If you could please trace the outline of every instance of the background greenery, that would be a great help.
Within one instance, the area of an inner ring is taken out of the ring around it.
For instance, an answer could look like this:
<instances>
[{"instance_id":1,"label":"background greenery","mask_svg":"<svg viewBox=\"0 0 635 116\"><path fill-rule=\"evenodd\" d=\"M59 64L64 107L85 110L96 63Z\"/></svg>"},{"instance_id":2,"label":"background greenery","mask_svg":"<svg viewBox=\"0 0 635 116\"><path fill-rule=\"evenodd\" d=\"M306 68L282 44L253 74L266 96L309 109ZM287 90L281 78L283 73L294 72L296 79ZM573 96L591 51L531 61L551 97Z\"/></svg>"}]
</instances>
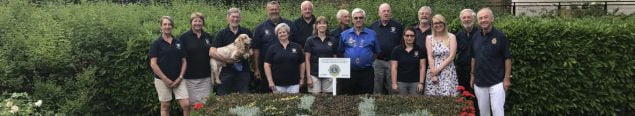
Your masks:
<instances>
[{"instance_id":1,"label":"background greenery","mask_svg":"<svg viewBox=\"0 0 635 116\"><path fill-rule=\"evenodd\" d=\"M152 75L148 65L147 54L150 42L156 39L159 33L158 19L167 14L175 19L174 35L178 36L189 29L189 14L195 11L203 12L206 16L205 30L213 34L226 26L225 13L229 6L238 6L243 10L242 26L252 29L265 19L264 2L254 2L246 4L232 5L215 2L187 2L179 0L168 2L148 2L136 4L118 4L107 2L90 2L84 1L74 4L53 0L49 1L37 0L33 2L18 0L0 0L0 89L2 93L26 92L36 99L41 99L45 102L44 109L72 115L94 114L113 115L121 114L156 115L159 109L159 103L152 82ZM512 43L511 47L514 58L512 88L507 98L506 109L507 113L513 115L573 115L577 114L618 115L633 115L635 108L634 56L635 40L635 20L631 17L591 17L571 19L567 18L512 17L498 15L494 26L505 32ZM464 8L480 9L481 5L470 0L440 1L429 3L425 0L394 0L388 2L392 4L393 17L407 25L416 23L416 10L425 4L433 7L435 13L443 14L450 23L450 30L455 33L460 27L458 12ZM331 27L336 26L335 14L338 9L344 8L350 10L359 6L367 11L366 25L377 19L377 6L383 1L379 0L365 0L361 1L316 1L314 15L319 16L327 16L330 20ZM299 1L289 1L282 4L282 17L293 20L299 17ZM173 113L177 113L177 105L173 105Z\"/></svg>"}]
</instances>

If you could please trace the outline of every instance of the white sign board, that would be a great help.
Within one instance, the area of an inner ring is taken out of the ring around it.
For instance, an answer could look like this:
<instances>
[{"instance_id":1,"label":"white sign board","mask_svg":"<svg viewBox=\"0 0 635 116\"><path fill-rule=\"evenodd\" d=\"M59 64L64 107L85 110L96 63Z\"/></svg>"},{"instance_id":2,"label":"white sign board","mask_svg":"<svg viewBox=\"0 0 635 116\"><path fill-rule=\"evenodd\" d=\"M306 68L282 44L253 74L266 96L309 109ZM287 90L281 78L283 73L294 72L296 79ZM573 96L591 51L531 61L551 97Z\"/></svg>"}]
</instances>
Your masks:
<instances>
[{"instance_id":1,"label":"white sign board","mask_svg":"<svg viewBox=\"0 0 635 116\"><path fill-rule=\"evenodd\" d=\"M318 73L318 77L321 78L350 78L350 59L348 58L319 58Z\"/></svg>"}]
</instances>

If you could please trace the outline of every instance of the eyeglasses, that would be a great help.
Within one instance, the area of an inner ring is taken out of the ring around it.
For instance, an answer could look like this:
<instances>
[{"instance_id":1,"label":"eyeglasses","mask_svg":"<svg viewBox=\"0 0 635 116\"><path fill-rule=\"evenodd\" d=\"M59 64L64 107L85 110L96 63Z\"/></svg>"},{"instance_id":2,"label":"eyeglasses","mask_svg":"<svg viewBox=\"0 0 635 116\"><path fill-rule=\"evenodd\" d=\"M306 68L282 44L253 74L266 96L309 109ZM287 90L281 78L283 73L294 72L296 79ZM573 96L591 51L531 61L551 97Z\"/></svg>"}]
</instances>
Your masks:
<instances>
[{"instance_id":1,"label":"eyeglasses","mask_svg":"<svg viewBox=\"0 0 635 116\"><path fill-rule=\"evenodd\" d=\"M356 20L360 20L365 18L363 17L355 17L352 19Z\"/></svg>"},{"instance_id":2,"label":"eyeglasses","mask_svg":"<svg viewBox=\"0 0 635 116\"><path fill-rule=\"evenodd\" d=\"M404 35L404 37L409 37L407 38L415 37L415 35L411 35L408 34Z\"/></svg>"}]
</instances>

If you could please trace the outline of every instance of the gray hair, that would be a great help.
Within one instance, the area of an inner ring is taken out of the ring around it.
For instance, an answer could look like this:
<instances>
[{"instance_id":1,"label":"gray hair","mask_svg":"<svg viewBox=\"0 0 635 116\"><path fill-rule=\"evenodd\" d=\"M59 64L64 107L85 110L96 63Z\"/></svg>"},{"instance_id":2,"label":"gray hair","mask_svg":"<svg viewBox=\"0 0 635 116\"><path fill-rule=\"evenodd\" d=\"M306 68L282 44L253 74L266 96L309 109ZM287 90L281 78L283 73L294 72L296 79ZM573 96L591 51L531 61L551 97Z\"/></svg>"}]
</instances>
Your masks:
<instances>
[{"instance_id":1,"label":"gray hair","mask_svg":"<svg viewBox=\"0 0 635 116\"><path fill-rule=\"evenodd\" d=\"M484 8L483 8L478 11L478 13L482 12L486 12L490 14L492 17L493 20L495 17L495 16L492 10L488 7Z\"/></svg>"},{"instance_id":2,"label":"gray hair","mask_svg":"<svg viewBox=\"0 0 635 116\"><path fill-rule=\"evenodd\" d=\"M239 15L241 11L240 10L240 9L233 7L231 8L228 10L227 9L227 14L228 16L233 13L238 13Z\"/></svg>"},{"instance_id":3,"label":"gray hair","mask_svg":"<svg viewBox=\"0 0 635 116\"><path fill-rule=\"evenodd\" d=\"M274 30L275 32L276 33L277 33L282 30L284 29L284 32L285 30L288 34L290 31L290 27L285 23L281 23L277 25Z\"/></svg>"},{"instance_id":4,"label":"gray hair","mask_svg":"<svg viewBox=\"0 0 635 116\"><path fill-rule=\"evenodd\" d=\"M314 7L312 2L307 0L308 1L303 1L300 6L301 10L305 4L307 4L311 6L313 8Z\"/></svg>"},{"instance_id":5,"label":"gray hair","mask_svg":"<svg viewBox=\"0 0 635 116\"><path fill-rule=\"evenodd\" d=\"M343 16L341 15L348 15L349 11L348 13L348 10L344 9L341 9L337 12L336 17L338 19L339 19Z\"/></svg>"},{"instance_id":6,"label":"gray hair","mask_svg":"<svg viewBox=\"0 0 635 116\"><path fill-rule=\"evenodd\" d=\"M464 9L461 11L460 12L459 16L460 18L462 14L468 12L470 12L472 17L474 17L472 18L476 17L476 13L471 9Z\"/></svg>"},{"instance_id":7,"label":"gray hair","mask_svg":"<svg viewBox=\"0 0 635 116\"><path fill-rule=\"evenodd\" d=\"M362 14L365 18L366 14L365 11L363 9L359 8L355 8L355 10L354 8L351 14L351 17L355 17L353 15L357 13L362 13Z\"/></svg>"},{"instance_id":8,"label":"gray hair","mask_svg":"<svg viewBox=\"0 0 635 116\"><path fill-rule=\"evenodd\" d=\"M420 15L420 13L424 11L422 10L429 10L431 13L432 15L432 11L431 7L427 6L423 6L419 8L418 12Z\"/></svg>"}]
</instances>

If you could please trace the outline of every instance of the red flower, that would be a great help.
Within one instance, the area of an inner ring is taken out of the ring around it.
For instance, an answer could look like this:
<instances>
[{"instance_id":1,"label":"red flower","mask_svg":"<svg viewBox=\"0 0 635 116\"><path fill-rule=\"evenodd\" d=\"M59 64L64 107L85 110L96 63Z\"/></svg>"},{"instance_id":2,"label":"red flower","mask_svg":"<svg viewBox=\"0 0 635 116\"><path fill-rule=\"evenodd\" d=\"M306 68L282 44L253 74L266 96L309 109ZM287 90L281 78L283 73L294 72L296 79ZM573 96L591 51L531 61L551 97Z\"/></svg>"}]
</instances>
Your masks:
<instances>
[{"instance_id":1,"label":"red flower","mask_svg":"<svg viewBox=\"0 0 635 116\"><path fill-rule=\"evenodd\" d=\"M471 100L466 100L466 104L469 106L473 106L473 101Z\"/></svg>"},{"instance_id":2,"label":"red flower","mask_svg":"<svg viewBox=\"0 0 635 116\"><path fill-rule=\"evenodd\" d=\"M457 90L460 91L464 91L466 89L464 87L459 85L458 87L457 85Z\"/></svg>"},{"instance_id":3,"label":"red flower","mask_svg":"<svg viewBox=\"0 0 635 116\"><path fill-rule=\"evenodd\" d=\"M463 93L463 96L468 97L473 97L475 96L468 91L463 91L462 95Z\"/></svg>"},{"instance_id":4,"label":"red flower","mask_svg":"<svg viewBox=\"0 0 635 116\"><path fill-rule=\"evenodd\" d=\"M462 110L462 112L467 112L468 108L469 107L463 107Z\"/></svg>"},{"instance_id":5,"label":"red flower","mask_svg":"<svg viewBox=\"0 0 635 116\"><path fill-rule=\"evenodd\" d=\"M476 110L474 106L470 106L469 109L471 113L472 111L472 113L476 112Z\"/></svg>"},{"instance_id":6,"label":"red flower","mask_svg":"<svg viewBox=\"0 0 635 116\"><path fill-rule=\"evenodd\" d=\"M466 116L475 116L475 113L468 113L468 115Z\"/></svg>"},{"instance_id":7,"label":"red flower","mask_svg":"<svg viewBox=\"0 0 635 116\"><path fill-rule=\"evenodd\" d=\"M457 99L456 102L460 103L463 102L463 98L461 97Z\"/></svg>"},{"instance_id":8,"label":"red flower","mask_svg":"<svg viewBox=\"0 0 635 116\"><path fill-rule=\"evenodd\" d=\"M468 116L468 113L466 112L462 112L460 116Z\"/></svg>"},{"instance_id":9,"label":"red flower","mask_svg":"<svg viewBox=\"0 0 635 116\"><path fill-rule=\"evenodd\" d=\"M200 110L199 109L203 108L204 105L201 103L196 103L194 106L195 111L196 110Z\"/></svg>"}]
</instances>

